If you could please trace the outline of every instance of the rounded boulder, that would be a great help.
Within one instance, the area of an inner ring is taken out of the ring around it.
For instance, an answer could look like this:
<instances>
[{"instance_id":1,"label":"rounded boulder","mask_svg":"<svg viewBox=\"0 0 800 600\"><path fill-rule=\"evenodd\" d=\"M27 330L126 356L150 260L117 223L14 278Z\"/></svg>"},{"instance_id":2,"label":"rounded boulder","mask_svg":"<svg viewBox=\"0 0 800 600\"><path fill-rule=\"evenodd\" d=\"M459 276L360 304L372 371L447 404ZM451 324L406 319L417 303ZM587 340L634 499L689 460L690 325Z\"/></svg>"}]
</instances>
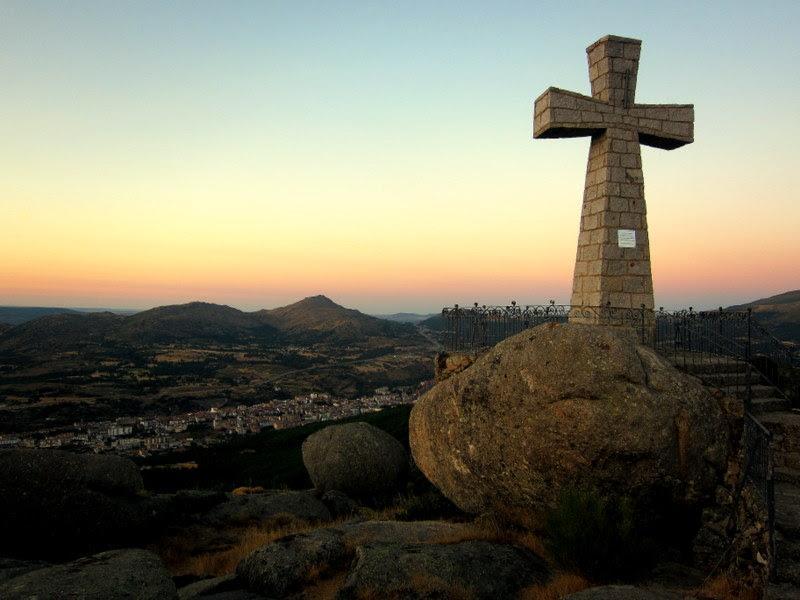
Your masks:
<instances>
[{"instance_id":1,"label":"rounded boulder","mask_svg":"<svg viewBox=\"0 0 800 600\"><path fill-rule=\"evenodd\" d=\"M681 373L666 360L639 342L632 329L574 324L547 324L523 332L496 345L467 369L443 381L418 400L410 416L409 434L413 458L426 477L460 508L471 513L493 512L513 521L527 519L555 506L562 490L569 487L590 488L606 493L644 497L666 491L675 501L692 502L707 498L713 491L727 456L728 425L720 404L697 380Z\"/></svg>"},{"instance_id":2,"label":"rounded boulder","mask_svg":"<svg viewBox=\"0 0 800 600\"><path fill-rule=\"evenodd\" d=\"M302 455L304 464L316 489L321 492L336 490L353 497L375 497L398 491L407 476L408 457L404 447L391 435L367 423L356 422L327 427L309 436L302 445Z\"/></svg>"}]
</instances>

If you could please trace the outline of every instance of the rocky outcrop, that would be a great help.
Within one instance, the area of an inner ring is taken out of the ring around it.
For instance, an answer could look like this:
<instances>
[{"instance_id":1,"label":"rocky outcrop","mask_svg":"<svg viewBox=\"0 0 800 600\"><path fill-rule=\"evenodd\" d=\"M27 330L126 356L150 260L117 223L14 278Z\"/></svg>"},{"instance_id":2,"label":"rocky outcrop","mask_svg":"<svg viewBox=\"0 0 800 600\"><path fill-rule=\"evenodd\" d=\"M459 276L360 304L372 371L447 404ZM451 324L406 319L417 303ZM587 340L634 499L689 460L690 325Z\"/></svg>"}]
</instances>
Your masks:
<instances>
[{"instance_id":1,"label":"rocky outcrop","mask_svg":"<svg viewBox=\"0 0 800 600\"><path fill-rule=\"evenodd\" d=\"M29 572L49 566L49 564L43 561L31 561L14 559L0 558L0 585L4 582Z\"/></svg>"},{"instance_id":2,"label":"rocky outcrop","mask_svg":"<svg viewBox=\"0 0 800 600\"><path fill-rule=\"evenodd\" d=\"M306 533L284 537L253 552L240 562L237 569L238 578L251 591L279 598L301 589L311 575L315 576L339 568L344 568L352 559L355 548L365 544L413 544L449 541L467 535L468 529L463 525L432 521L412 522L386 521L368 521L345 524L339 527L321 528Z\"/></svg>"},{"instance_id":3,"label":"rocky outcrop","mask_svg":"<svg viewBox=\"0 0 800 600\"><path fill-rule=\"evenodd\" d=\"M321 495L321 501L327 507L334 518L339 518L348 517L354 515L358 512L359 505L345 494L337 490L330 490Z\"/></svg>"},{"instance_id":4,"label":"rocky outcrop","mask_svg":"<svg viewBox=\"0 0 800 600\"><path fill-rule=\"evenodd\" d=\"M410 444L415 461L426 477L461 509L472 513L495 512L511 520L553 506L561 490L568 486L590 487L605 492L645 495L660 486L681 501L695 501L713 493L720 472L724 470L727 448L727 425L718 403L697 380L682 374L647 347L638 344L635 334L627 329L573 324L545 324L505 340L479 358L472 366L435 386L416 403L410 418Z\"/></svg>"},{"instance_id":5,"label":"rocky outcrop","mask_svg":"<svg viewBox=\"0 0 800 600\"><path fill-rule=\"evenodd\" d=\"M549 579L549 570L543 560L530 552L513 546L475 540L449 544L372 544L357 547L354 565L346 582L337 596L340 600L355 600L366 597L397 598L470 598L477 600L494 600L498 598L514 598L523 587Z\"/></svg>"},{"instance_id":6,"label":"rocky outcrop","mask_svg":"<svg viewBox=\"0 0 800 600\"><path fill-rule=\"evenodd\" d=\"M237 568L237 575L245 584L249 590L271 597L282 598L303 584L311 574L319 575L320 569L328 569L342 563L346 557L346 548L340 532L336 530L320 529L307 534L288 536L267 545L253 552L240 562Z\"/></svg>"},{"instance_id":7,"label":"rocky outcrop","mask_svg":"<svg viewBox=\"0 0 800 600\"><path fill-rule=\"evenodd\" d=\"M566 596L566 600L681 600L684 594L663 590L652 590L640 588L628 585L610 585L591 588Z\"/></svg>"},{"instance_id":8,"label":"rocky outcrop","mask_svg":"<svg viewBox=\"0 0 800 600\"><path fill-rule=\"evenodd\" d=\"M54 558L73 557L117 544L124 544L139 537L145 528L144 523L152 516L142 500L143 484L138 470L132 461L112 455L81 455L49 450L0 450L0 532L0 554L19 557Z\"/></svg>"},{"instance_id":9,"label":"rocky outcrop","mask_svg":"<svg viewBox=\"0 0 800 600\"><path fill-rule=\"evenodd\" d=\"M316 489L321 492L337 490L353 497L369 498L392 493L400 489L407 474L408 456L402 445L391 435L367 423L357 422L327 427L309 436L302 445L303 462Z\"/></svg>"},{"instance_id":10,"label":"rocky outcrop","mask_svg":"<svg viewBox=\"0 0 800 600\"><path fill-rule=\"evenodd\" d=\"M178 590L178 596L179 600L192 600L196 598L205 598L223 593L239 591L238 582L235 575L231 574L213 578L204 579L185 586Z\"/></svg>"},{"instance_id":11,"label":"rocky outcrop","mask_svg":"<svg viewBox=\"0 0 800 600\"><path fill-rule=\"evenodd\" d=\"M140 600L167 600L178 597L171 578L158 557L153 553L143 550L132 549L110 551L79 559L70 563L52 566L31 571L0 584L0 597L9 600L39 598L79 598L83 600L135 599Z\"/></svg>"},{"instance_id":12,"label":"rocky outcrop","mask_svg":"<svg viewBox=\"0 0 800 600\"><path fill-rule=\"evenodd\" d=\"M459 352L453 353L441 352L436 355L435 362L434 376L436 382L442 381L468 368L477 358L479 354L474 352Z\"/></svg>"},{"instance_id":13,"label":"rocky outcrop","mask_svg":"<svg viewBox=\"0 0 800 600\"><path fill-rule=\"evenodd\" d=\"M202 524L217 526L225 525L230 526L237 526L260 522L277 515L289 515L296 518L311 522L330 521L331 513L324 503L315 497L311 493L299 491L264 491L266 492L243 495L229 495L227 500L215 506L199 519Z\"/></svg>"}]
</instances>

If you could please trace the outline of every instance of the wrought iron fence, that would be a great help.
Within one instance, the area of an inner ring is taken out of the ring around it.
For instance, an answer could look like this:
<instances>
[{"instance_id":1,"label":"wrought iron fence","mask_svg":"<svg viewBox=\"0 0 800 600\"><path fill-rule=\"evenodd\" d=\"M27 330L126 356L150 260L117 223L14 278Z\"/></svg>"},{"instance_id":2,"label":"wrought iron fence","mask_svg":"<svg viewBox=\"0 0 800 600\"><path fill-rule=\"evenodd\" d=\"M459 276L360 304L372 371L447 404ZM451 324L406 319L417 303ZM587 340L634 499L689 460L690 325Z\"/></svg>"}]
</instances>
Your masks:
<instances>
[{"instance_id":1,"label":"wrought iron fence","mask_svg":"<svg viewBox=\"0 0 800 600\"><path fill-rule=\"evenodd\" d=\"M442 313L445 323L443 340L445 348L451 351L477 351L488 348L503 340L529 328L549 322L585 321L615 325L626 325L635 328L644 343L651 337L652 311L646 311L643 307L635 309L606 306L587 306L575 307L557 304L553 301L547 304L521 306L512 301L508 306L481 306L476 303L471 307L464 308L457 305L443 309Z\"/></svg>"},{"instance_id":2,"label":"wrought iron fence","mask_svg":"<svg viewBox=\"0 0 800 600\"><path fill-rule=\"evenodd\" d=\"M700 311L688 310L672 311L604 306L571 306L552 302L547 304L519 305L515 302L505 306L474 305L466 308L456 305L442 310L445 326L442 339L448 351L480 351L524 330L548 322L586 322L628 326L634 329L641 341L694 373L709 375L716 371L720 376L706 378L710 384L716 384L746 401L750 407L753 382L766 383L777 389L782 398L800 407L800 365L788 347L775 338L753 318L751 311ZM723 377L722 371L729 366L732 372Z\"/></svg>"},{"instance_id":3,"label":"wrought iron fence","mask_svg":"<svg viewBox=\"0 0 800 600\"><path fill-rule=\"evenodd\" d=\"M774 460L772 442L772 433L748 411L744 420L743 441L744 467L742 475L742 484L749 483L758 494L766 512L771 557L770 566L770 576L775 576L776 558L775 547L776 543L775 534L775 502L774 479Z\"/></svg>"}]
</instances>

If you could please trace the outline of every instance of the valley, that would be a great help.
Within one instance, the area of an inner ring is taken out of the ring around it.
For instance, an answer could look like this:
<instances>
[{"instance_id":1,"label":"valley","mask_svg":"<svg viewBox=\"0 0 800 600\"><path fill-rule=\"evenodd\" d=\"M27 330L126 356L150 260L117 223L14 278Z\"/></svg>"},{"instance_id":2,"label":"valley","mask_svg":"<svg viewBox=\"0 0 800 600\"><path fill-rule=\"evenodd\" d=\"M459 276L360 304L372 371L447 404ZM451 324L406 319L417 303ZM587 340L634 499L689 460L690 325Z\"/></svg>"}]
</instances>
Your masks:
<instances>
[{"instance_id":1,"label":"valley","mask_svg":"<svg viewBox=\"0 0 800 600\"><path fill-rule=\"evenodd\" d=\"M128 317L106 313L49 315L9 328L0 335L0 433L6 434L69 426L77 422L113 420L121 417L171 415L229 407L248 406L320 393L345 400L368 396L381 388L391 392L432 378L432 357L437 349L431 338L420 334L414 325L390 322L342 307L319 295L276 310L245 313L229 307L200 303L157 308Z\"/></svg>"}]
</instances>

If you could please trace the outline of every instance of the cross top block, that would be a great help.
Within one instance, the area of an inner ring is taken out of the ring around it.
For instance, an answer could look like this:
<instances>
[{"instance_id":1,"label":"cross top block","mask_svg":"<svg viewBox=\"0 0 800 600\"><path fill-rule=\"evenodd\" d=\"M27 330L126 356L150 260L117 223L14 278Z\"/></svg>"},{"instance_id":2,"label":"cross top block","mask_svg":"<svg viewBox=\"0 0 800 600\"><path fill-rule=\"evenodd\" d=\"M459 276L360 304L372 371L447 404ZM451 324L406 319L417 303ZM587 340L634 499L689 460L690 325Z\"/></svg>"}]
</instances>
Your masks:
<instances>
[{"instance_id":1,"label":"cross top block","mask_svg":"<svg viewBox=\"0 0 800 600\"><path fill-rule=\"evenodd\" d=\"M640 143L664 149L673 149L693 142L694 105L660 104L634 104L641 44L640 40L609 35L598 40L586 49L592 93L592 97L551 87L535 100L533 138L551 138L596 136L609 128L637 131Z\"/></svg>"}]
</instances>

